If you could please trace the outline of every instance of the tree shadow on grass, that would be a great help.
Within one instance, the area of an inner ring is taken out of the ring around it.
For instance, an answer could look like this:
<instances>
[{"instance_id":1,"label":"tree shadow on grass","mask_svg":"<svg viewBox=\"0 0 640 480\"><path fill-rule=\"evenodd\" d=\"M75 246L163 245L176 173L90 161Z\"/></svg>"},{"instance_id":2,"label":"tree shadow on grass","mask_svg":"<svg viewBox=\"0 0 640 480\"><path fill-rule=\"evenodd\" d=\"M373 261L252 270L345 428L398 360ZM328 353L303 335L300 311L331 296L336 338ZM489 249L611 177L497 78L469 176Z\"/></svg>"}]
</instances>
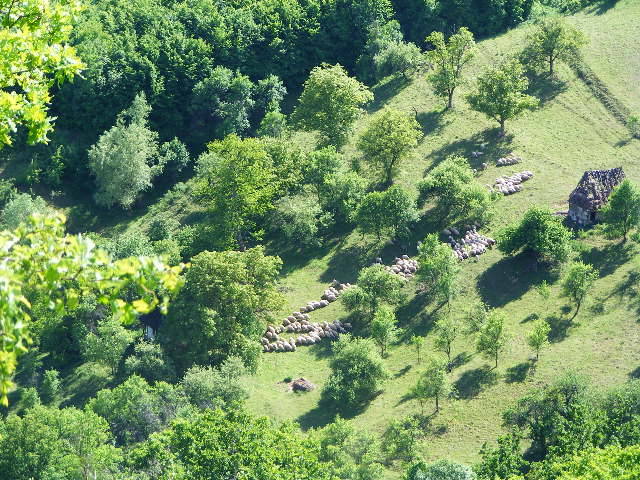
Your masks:
<instances>
[{"instance_id":1,"label":"tree shadow on grass","mask_svg":"<svg viewBox=\"0 0 640 480\"><path fill-rule=\"evenodd\" d=\"M451 155L460 155L466 158L469 162L472 168L480 168L483 163L490 163L504 156L512 151L512 147L513 135L510 134L500 137L498 128L488 128L467 138L458 140L447 144L438 149L433 151L431 155L435 160L425 174ZM474 158L471 152L483 152L483 154Z\"/></svg>"},{"instance_id":2,"label":"tree shadow on grass","mask_svg":"<svg viewBox=\"0 0 640 480\"><path fill-rule=\"evenodd\" d=\"M537 320L539 319L539 315L536 313L531 313L522 320L519 322L522 324Z\"/></svg>"},{"instance_id":3,"label":"tree shadow on grass","mask_svg":"<svg viewBox=\"0 0 640 480\"><path fill-rule=\"evenodd\" d=\"M402 75L398 74L386 78L372 88L374 95L374 100L367 109L369 113L375 112L385 106L385 105L390 99L394 97L411 83L411 79Z\"/></svg>"},{"instance_id":4,"label":"tree shadow on grass","mask_svg":"<svg viewBox=\"0 0 640 480\"><path fill-rule=\"evenodd\" d=\"M339 247L334 254L329 260L327 268L320 276L321 281L326 282L330 282L336 279L343 283L355 283L359 272L363 268L373 263L379 251L378 245L367 243L360 243L346 247Z\"/></svg>"},{"instance_id":5,"label":"tree shadow on grass","mask_svg":"<svg viewBox=\"0 0 640 480\"><path fill-rule=\"evenodd\" d=\"M505 379L506 383L521 383L525 381L530 371L532 366L531 362L523 362L513 366L507 369L505 375Z\"/></svg>"},{"instance_id":6,"label":"tree shadow on grass","mask_svg":"<svg viewBox=\"0 0 640 480\"><path fill-rule=\"evenodd\" d=\"M552 315L545 318L550 327L550 330L548 338L550 343L558 343L564 340L568 335L568 330L574 325L570 319L562 317L556 315Z\"/></svg>"},{"instance_id":7,"label":"tree shadow on grass","mask_svg":"<svg viewBox=\"0 0 640 480\"><path fill-rule=\"evenodd\" d=\"M478 291L484 302L491 307L501 307L520 298L531 289L532 285L539 285L543 280L553 284L558 276L558 272L539 266L535 258L525 253L512 257L506 257L492 265L480 275L476 283Z\"/></svg>"},{"instance_id":8,"label":"tree shadow on grass","mask_svg":"<svg viewBox=\"0 0 640 480\"><path fill-rule=\"evenodd\" d=\"M550 77L547 71L543 73L530 75L530 85L527 93L540 99L540 103L543 105L551 101L561 94L568 90L567 82L561 80L554 76Z\"/></svg>"},{"instance_id":9,"label":"tree shadow on grass","mask_svg":"<svg viewBox=\"0 0 640 480\"><path fill-rule=\"evenodd\" d=\"M440 133L442 129L453 121L453 118L447 115L448 111L446 110L433 110L426 112L421 112L416 115L416 119L421 126L424 134L423 140L430 135L436 135Z\"/></svg>"},{"instance_id":10,"label":"tree shadow on grass","mask_svg":"<svg viewBox=\"0 0 640 480\"><path fill-rule=\"evenodd\" d=\"M312 428L321 428L334 421L337 415L345 419L351 419L363 413L374 399L383 392L379 390L368 400L356 406L349 408L337 408L333 402L323 395L322 396L317 406L297 418L296 421L304 431Z\"/></svg>"},{"instance_id":11,"label":"tree shadow on grass","mask_svg":"<svg viewBox=\"0 0 640 480\"><path fill-rule=\"evenodd\" d=\"M640 379L640 367L637 367L637 368L630 372L629 372L628 376L633 379Z\"/></svg>"},{"instance_id":12,"label":"tree shadow on grass","mask_svg":"<svg viewBox=\"0 0 640 480\"><path fill-rule=\"evenodd\" d=\"M458 398L465 399L470 399L474 398L482 392L486 388L496 383L498 377L496 372L490 367L485 365L485 366L464 372L454 384L456 390L458 394Z\"/></svg>"},{"instance_id":13,"label":"tree shadow on grass","mask_svg":"<svg viewBox=\"0 0 640 480\"><path fill-rule=\"evenodd\" d=\"M62 402L61 407L72 406L82 407L90 398L94 397L99 390L110 387L112 379L107 367L92 363L84 363L79 366L68 376L64 380L64 391L71 392L70 396Z\"/></svg>"},{"instance_id":14,"label":"tree shadow on grass","mask_svg":"<svg viewBox=\"0 0 640 480\"><path fill-rule=\"evenodd\" d=\"M604 277L612 274L622 265L629 261L634 255L635 248L629 242L625 243L618 242L610 244L600 248L594 247L588 250L581 252L580 256L580 260L586 263L593 265L598 271L600 277Z\"/></svg>"},{"instance_id":15,"label":"tree shadow on grass","mask_svg":"<svg viewBox=\"0 0 640 480\"><path fill-rule=\"evenodd\" d=\"M412 367L412 365L407 365L401 369L393 375L393 378L399 378L405 375Z\"/></svg>"},{"instance_id":16,"label":"tree shadow on grass","mask_svg":"<svg viewBox=\"0 0 640 480\"><path fill-rule=\"evenodd\" d=\"M594 0L592 4L585 8L585 12L597 15L601 15L604 14L618 3L618 0Z\"/></svg>"},{"instance_id":17,"label":"tree shadow on grass","mask_svg":"<svg viewBox=\"0 0 640 480\"><path fill-rule=\"evenodd\" d=\"M449 372L464 365L468 363L474 356L466 352L460 352L449 362L448 366Z\"/></svg>"}]
</instances>

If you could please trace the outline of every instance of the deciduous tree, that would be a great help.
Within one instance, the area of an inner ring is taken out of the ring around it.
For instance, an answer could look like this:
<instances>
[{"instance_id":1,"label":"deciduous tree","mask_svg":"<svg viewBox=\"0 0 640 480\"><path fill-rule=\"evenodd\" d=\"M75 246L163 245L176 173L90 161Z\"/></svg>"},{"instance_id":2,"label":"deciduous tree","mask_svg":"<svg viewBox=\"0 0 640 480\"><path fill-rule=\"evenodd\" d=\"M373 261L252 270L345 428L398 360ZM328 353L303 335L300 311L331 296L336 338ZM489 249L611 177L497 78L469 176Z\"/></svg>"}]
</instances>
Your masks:
<instances>
[{"instance_id":1,"label":"deciduous tree","mask_svg":"<svg viewBox=\"0 0 640 480\"><path fill-rule=\"evenodd\" d=\"M112 317L101 322L96 329L96 333L90 332L85 338L83 344L84 350L83 354L86 360L103 364L107 366L111 369L112 374L115 374L117 370L125 350L132 344L139 333L126 328L117 320Z\"/></svg>"},{"instance_id":2,"label":"deciduous tree","mask_svg":"<svg viewBox=\"0 0 640 480\"><path fill-rule=\"evenodd\" d=\"M340 147L345 143L355 121L363 113L362 106L374 99L373 95L366 86L348 75L342 66L324 64L313 69L304 84L304 88L293 115L294 120L303 130L318 131L323 143Z\"/></svg>"},{"instance_id":3,"label":"deciduous tree","mask_svg":"<svg viewBox=\"0 0 640 480\"><path fill-rule=\"evenodd\" d=\"M640 224L640 188L628 179L625 179L622 183L614 188L606 204L599 212L600 218L604 225L604 230L607 236L614 238L622 236L625 243L629 231Z\"/></svg>"},{"instance_id":4,"label":"deciduous tree","mask_svg":"<svg viewBox=\"0 0 640 480\"><path fill-rule=\"evenodd\" d=\"M446 354L449 364L450 369L451 361L452 346L460 332L460 326L458 320L451 316L442 316L436 323L436 336L434 340L434 347L438 350Z\"/></svg>"},{"instance_id":5,"label":"deciduous tree","mask_svg":"<svg viewBox=\"0 0 640 480\"><path fill-rule=\"evenodd\" d=\"M506 317L504 313L494 310L489 313L486 323L479 329L476 345L477 351L482 354L487 358L495 360L495 364L494 368L497 368L499 355L506 346L508 338L505 328Z\"/></svg>"},{"instance_id":6,"label":"deciduous tree","mask_svg":"<svg viewBox=\"0 0 640 480\"><path fill-rule=\"evenodd\" d=\"M350 288L340 296L346 308L350 311L356 311L367 316L372 316L377 309L383 304L395 305L401 302L404 297L402 290L405 281L400 277L388 271L381 265L373 265L360 271L358 278L357 285Z\"/></svg>"},{"instance_id":7,"label":"deciduous tree","mask_svg":"<svg viewBox=\"0 0 640 480\"><path fill-rule=\"evenodd\" d=\"M92 146L88 153L90 170L95 178L97 188L95 199L99 205L110 207L117 204L124 208L130 208L141 193L151 187L153 177L162 172L163 165L159 164L157 134L148 128L148 116L151 110L142 92L135 99L131 106L120 114L114 126L100 136L97 143Z\"/></svg>"},{"instance_id":8,"label":"deciduous tree","mask_svg":"<svg viewBox=\"0 0 640 480\"><path fill-rule=\"evenodd\" d=\"M516 60L511 60L505 62L496 68L489 69L478 78L476 91L466 96L471 108L498 122L500 126L500 134L505 135L505 122L515 118L525 111L533 109L538 106L540 100L524 93L528 86L528 81L525 75L523 65Z\"/></svg>"},{"instance_id":9,"label":"deciduous tree","mask_svg":"<svg viewBox=\"0 0 640 480\"><path fill-rule=\"evenodd\" d=\"M330 362L331 374L323 390L323 395L334 404L337 409L352 409L358 407L367 402L379 391L384 380L389 376L380 356L375 349L375 344L369 339L355 338L348 334L340 336L339 340L334 345L334 354Z\"/></svg>"},{"instance_id":10,"label":"deciduous tree","mask_svg":"<svg viewBox=\"0 0 640 480\"><path fill-rule=\"evenodd\" d=\"M435 47L426 53L434 69L428 78L434 88L436 95L447 99L447 107L452 109L454 93L457 87L463 83L462 73L464 68L475 55L475 44L473 35L466 27L462 27L446 41L443 32L433 32L425 39Z\"/></svg>"},{"instance_id":11,"label":"deciduous tree","mask_svg":"<svg viewBox=\"0 0 640 480\"><path fill-rule=\"evenodd\" d=\"M420 126L413 116L394 109L386 108L374 116L367 128L358 140L358 147L364 155L364 161L376 170L382 172L381 181L387 185L391 184L401 162L423 136Z\"/></svg>"},{"instance_id":12,"label":"deciduous tree","mask_svg":"<svg viewBox=\"0 0 640 480\"><path fill-rule=\"evenodd\" d=\"M528 42L524 52L524 56L527 61L534 65L547 65L549 70L549 75L554 75L554 67L557 60L567 61L579 54L579 49L587 43L587 38L582 32L568 23L560 16L545 17L538 21L534 29L533 33L529 35Z\"/></svg>"},{"instance_id":13,"label":"deciduous tree","mask_svg":"<svg viewBox=\"0 0 640 480\"><path fill-rule=\"evenodd\" d=\"M47 141L47 135L54 128L48 110L51 99L50 88L54 82L60 83L71 80L82 70L83 66L70 42L72 26L82 8L81 2L76 0L64 0L53 2L44 2L40 0L15 1L1 0L0 5L0 95L0 147L12 144L12 137L20 124L28 129L28 142L33 143Z\"/></svg>"},{"instance_id":14,"label":"deciduous tree","mask_svg":"<svg viewBox=\"0 0 640 480\"><path fill-rule=\"evenodd\" d=\"M499 234L497 243L499 250L508 255L513 255L521 251L532 253L537 257L539 261L558 263L566 261L571 250L571 232L563 226L561 219L553 214L550 210L538 207L532 207L525 214L519 224L514 224L506 228Z\"/></svg>"},{"instance_id":15,"label":"deciduous tree","mask_svg":"<svg viewBox=\"0 0 640 480\"><path fill-rule=\"evenodd\" d=\"M454 256L449 246L439 241L437 234L429 234L421 243L418 249L418 268L416 276L420 283L438 299L442 304L449 305L457 290L457 276L460 270L459 262Z\"/></svg>"},{"instance_id":16,"label":"deciduous tree","mask_svg":"<svg viewBox=\"0 0 640 480\"><path fill-rule=\"evenodd\" d=\"M572 263L568 266L566 275L562 283L562 287L563 295L568 297L576 304L576 308L572 320L576 317L584 300L594 283L598 278L598 274L594 267L581 261L577 261Z\"/></svg>"},{"instance_id":17,"label":"deciduous tree","mask_svg":"<svg viewBox=\"0 0 640 480\"><path fill-rule=\"evenodd\" d=\"M538 360L541 349L549 344L549 335L551 328L547 321L543 319L539 319L534 325L531 331L527 336L527 342L530 347L535 351L536 355L536 360Z\"/></svg>"},{"instance_id":18,"label":"deciduous tree","mask_svg":"<svg viewBox=\"0 0 640 480\"><path fill-rule=\"evenodd\" d=\"M168 355L173 361L180 374L193 365L218 365L231 356L239 356L251 370L255 369L260 351L259 339L264 327L272 318L272 314L281 306L283 298L275 286L282 263L278 257L266 256L263 247L256 247L245 251L202 252L191 259L191 266L186 272L184 286L170 308L169 314L159 329L158 337Z\"/></svg>"},{"instance_id":19,"label":"deciduous tree","mask_svg":"<svg viewBox=\"0 0 640 480\"><path fill-rule=\"evenodd\" d=\"M421 411L424 415L424 403L429 399L435 399L435 411L439 412L439 399L448 393L451 387L447 375L446 362L442 361L438 359L432 358L427 363L417 382L410 392L419 402L421 406Z\"/></svg>"},{"instance_id":20,"label":"deciduous tree","mask_svg":"<svg viewBox=\"0 0 640 480\"><path fill-rule=\"evenodd\" d=\"M381 356L384 357L389 344L396 340L398 335L398 331L395 313L392 308L386 305L382 305L375 313L370 326L371 336L379 347L381 352Z\"/></svg>"}]
</instances>

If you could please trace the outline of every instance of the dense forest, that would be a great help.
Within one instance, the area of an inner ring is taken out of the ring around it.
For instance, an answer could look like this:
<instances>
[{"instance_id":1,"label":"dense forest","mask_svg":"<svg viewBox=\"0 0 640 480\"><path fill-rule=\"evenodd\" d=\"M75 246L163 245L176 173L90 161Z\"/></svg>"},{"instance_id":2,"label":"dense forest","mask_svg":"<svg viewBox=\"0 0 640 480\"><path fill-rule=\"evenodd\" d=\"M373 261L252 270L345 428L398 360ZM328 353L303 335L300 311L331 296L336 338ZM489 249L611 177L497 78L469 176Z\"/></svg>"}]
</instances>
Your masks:
<instances>
[{"instance_id":1,"label":"dense forest","mask_svg":"<svg viewBox=\"0 0 640 480\"><path fill-rule=\"evenodd\" d=\"M640 475L640 342L638 289L640 241L640 95L637 76L640 66L640 4L634 0L29 0L0 2L0 480L60 479L433 480L574 480L635 478Z\"/></svg>"}]
</instances>

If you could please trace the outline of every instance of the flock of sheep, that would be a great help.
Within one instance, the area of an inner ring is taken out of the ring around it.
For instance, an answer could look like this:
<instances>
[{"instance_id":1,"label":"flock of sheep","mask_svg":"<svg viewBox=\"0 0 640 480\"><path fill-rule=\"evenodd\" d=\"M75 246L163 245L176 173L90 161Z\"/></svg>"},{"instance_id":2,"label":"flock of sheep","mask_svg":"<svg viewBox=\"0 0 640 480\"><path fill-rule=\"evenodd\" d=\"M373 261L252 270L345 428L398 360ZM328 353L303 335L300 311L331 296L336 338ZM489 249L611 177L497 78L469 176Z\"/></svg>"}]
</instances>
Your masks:
<instances>
[{"instance_id":1,"label":"flock of sheep","mask_svg":"<svg viewBox=\"0 0 640 480\"><path fill-rule=\"evenodd\" d=\"M499 166L507 166L517 164L521 162L522 158L516 155L512 152L510 153L504 157L500 158L496 161L496 165Z\"/></svg>"},{"instance_id":2,"label":"flock of sheep","mask_svg":"<svg viewBox=\"0 0 640 480\"><path fill-rule=\"evenodd\" d=\"M458 241L454 236L456 234L460 234L458 230L453 228L444 231L449 233L448 240L455 256L461 261L473 257L479 256L483 254L497 242L493 239L482 235L477 232L476 226L470 226Z\"/></svg>"},{"instance_id":3,"label":"flock of sheep","mask_svg":"<svg viewBox=\"0 0 640 480\"><path fill-rule=\"evenodd\" d=\"M409 255L403 255L400 257L396 257L393 265L384 267L389 272L400 276L408 280L413 277L416 272L418 268L418 261L410 259ZM380 258L376 259L376 263L382 264L382 262Z\"/></svg>"},{"instance_id":4,"label":"flock of sheep","mask_svg":"<svg viewBox=\"0 0 640 480\"><path fill-rule=\"evenodd\" d=\"M522 183L533 177L533 173L530 171L524 171L508 176L500 177L496 179L494 187L489 187L496 190L504 195L510 195L521 191L523 187Z\"/></svg>"},{"instance_id":5,"label":"flock of sheep","mask_svg":"<svg viewBox=\"0 0 640 480\"><path fill-rule=\"evenodd\" d=\"M304 306L283 320L280 326L269 325L261 341L264 352L288 352L295 351L297 346L304 345L311 345L317 343L324 338L335 339L341 334L351 329L351 323L343 323L338 320L330 322L311 323L309 313L317 309L323 308L335 301L347 289L352 285L348 283L343 284L335 281L324 292L320 301L310 301ZM300 335L285 340L279 336L283 333L299 333Z\"/></svg>"}]
</instances>

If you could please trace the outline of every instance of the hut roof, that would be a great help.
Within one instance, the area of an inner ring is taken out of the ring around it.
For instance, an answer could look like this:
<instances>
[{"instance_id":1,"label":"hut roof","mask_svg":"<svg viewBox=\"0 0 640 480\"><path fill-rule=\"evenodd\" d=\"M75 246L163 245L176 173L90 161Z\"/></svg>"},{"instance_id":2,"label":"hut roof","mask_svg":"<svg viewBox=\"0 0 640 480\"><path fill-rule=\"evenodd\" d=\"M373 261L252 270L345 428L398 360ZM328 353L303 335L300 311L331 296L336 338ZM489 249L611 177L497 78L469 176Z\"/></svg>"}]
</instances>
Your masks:
<instances>
[{"instance_id":1,"label":"hut roof","mask_svg":"<svg viewBox=\"0 0 640 480\"><path fill-rule=\"evenodd\" d=\"M577 187L574 189L569 198L569 204L578 206L586 210L596 210L606 203L610 194L615 187L624 180L625 176L622 167L605 170L591 170L584 173Z\"/></svg>"}]
</instances>

